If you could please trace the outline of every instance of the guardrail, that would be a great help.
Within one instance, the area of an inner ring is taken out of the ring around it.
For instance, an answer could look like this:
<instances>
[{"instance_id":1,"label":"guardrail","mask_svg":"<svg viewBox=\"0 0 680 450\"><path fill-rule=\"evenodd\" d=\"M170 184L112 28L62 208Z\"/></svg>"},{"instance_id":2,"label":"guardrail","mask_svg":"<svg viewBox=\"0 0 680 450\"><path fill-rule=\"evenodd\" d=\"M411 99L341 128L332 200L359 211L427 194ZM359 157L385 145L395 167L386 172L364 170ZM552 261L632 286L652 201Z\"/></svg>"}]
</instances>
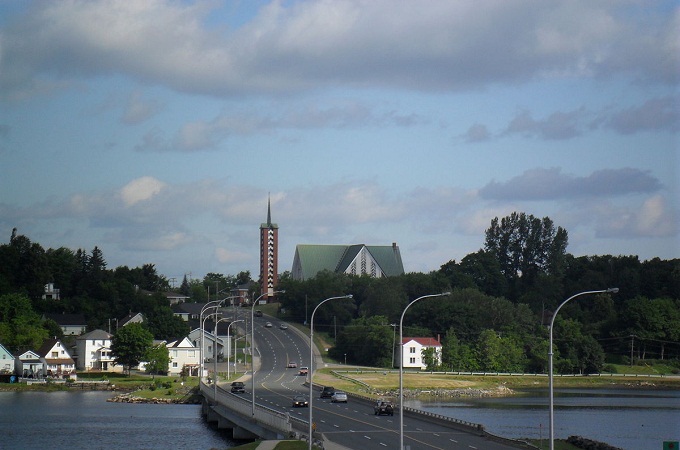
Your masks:
<instances>
[{"instance_id":1,"label":"guardrail","mask_svg":"<svg viewBox=\"0 0 680 450\"><path fill-rule=\"evenodd\" d=\"M212 402L219 404L240 415L252 420L265 427L281 433L285 435L289 435L292 429L289 415L261 405L255 404L255 415L253 416L253 410L251 402L225 391L221 388L217 388L217 396L215 396L215 390L213 385L208 386L201 381L200 385L200 389L205 398Z\"/></svg>"}]
</instances>

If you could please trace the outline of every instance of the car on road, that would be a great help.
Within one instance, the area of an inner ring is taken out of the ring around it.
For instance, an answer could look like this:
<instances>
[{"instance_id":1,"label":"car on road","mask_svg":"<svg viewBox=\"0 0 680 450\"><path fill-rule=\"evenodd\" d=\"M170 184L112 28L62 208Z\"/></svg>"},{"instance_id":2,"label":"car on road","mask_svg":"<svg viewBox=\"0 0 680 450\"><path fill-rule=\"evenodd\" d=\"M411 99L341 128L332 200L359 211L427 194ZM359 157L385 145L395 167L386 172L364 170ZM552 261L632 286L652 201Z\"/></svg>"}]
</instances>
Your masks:
<instances>
[{"instance_id":1,"label":"car on road","mask_svg":"<svg viewBox=\"0 0 680 450\"><path fill-rule=\"evenodd\" d=\"M234 393L245 393L245 386L243 382L240 382L236 381L231 383L231 392Z\"/></svg>"},{"instance_id":2,"label":"car on road","mask_svg":"<svg viewBox=\"0 0 680 450\"><path fill-rule=\"evenodd\" d=\"M293 397L292 404L293 407L307 407L309 406L308 401L306 397L302 395L298 395L298 396Z\"/></svg>"},{"instance_id":3,"label":"car on road","mask_svg":"<svg viewBox=\"0 0 680 450\"><path fill-rule=\"evenodd\" d=\"M320 397L321 398L332 398L332 397L335 392L335 388L331 386L324 386L321 392Z\"/></svg>"},{"instance_id":4,"label":"car on road","mask_svg":"<svg viewBox=\"0 0 680 450\"><path fill-rule=\"evenodd\" d=\"M262 317L263 315L263 314L261 310L256 310L254 313L255 317Z\"/></svg>"},{"instance_id":5,"label":"car on road","mask_svg":"<svg viewBox=\"0 0 680 450\"><path fill-rule=\"evenodd\" d=\"M334 403L347 403L348 399L348 397L346 393L342 391L335 391L331 397L331 402Z\"/></svg>"},{"instance_id":6,"label":"car on road","mask_svg":"<svg viewBox=\"0 0 680 450\"><path fill-rule=\"evenodd\" d=\"M384 400L377 400L374 409L374 415L385 415L394 416L394 408L391 402Z\"/></svg>"},{"instance_id":7,"label":"car on road","mask_svg":"<svg viewBox=\"0 0 680 450\"><path fill-rule=\"evenodd\" d=\"M279 327L281 330L285 330L288 329L288 325L285 323L281 323Z\"/></svg>"},{"instance_id":8,"label":"car on road","mask_svg":"<svg viewBox=\"0 0 680 450\"><path fill-rule=\"evenodd\" d=\"M287 368L297 368L297 366L296 362L291 362L293 361L289 362L288 361Z\"/></svg>"},{"instance_id":9,"label":"car on road","mask_svg":"<svg viewBox=\"0 0 680 450\"><path fill-rule=\"evenodd\" d=\"M266 322L265 327L270 328L273 326L271 322Z\"/></svg>"},{"instance_id":10,"label":"car on road","mask_svg":"<svg viewBox=\"0 0 680 450\"><path fill-rule=\"evenodd\" d=\"M298 375L303 376L309 375L308 374L308 367L300 367L298 374Z\"/></svg>"}]
</instances>

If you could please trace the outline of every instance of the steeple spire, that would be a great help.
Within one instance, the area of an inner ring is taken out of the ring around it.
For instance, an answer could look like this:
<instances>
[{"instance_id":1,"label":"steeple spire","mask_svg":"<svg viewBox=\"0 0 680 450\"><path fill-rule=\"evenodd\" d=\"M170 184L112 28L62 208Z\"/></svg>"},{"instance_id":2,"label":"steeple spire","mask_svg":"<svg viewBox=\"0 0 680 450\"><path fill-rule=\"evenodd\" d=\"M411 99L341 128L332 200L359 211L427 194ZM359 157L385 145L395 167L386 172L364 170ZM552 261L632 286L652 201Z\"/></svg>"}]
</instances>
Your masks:
<instances>
[{"instance_id":1,"label":"steeple spire","mask_svg":"<svg viewBox=\"0 0 680 450\"><path fill-rule=\"evenodd\" d=\"M271 226L271 211L270 196L270 192L268 195L268 203L267 222L267 226Z\"/></svg>"}]
</instances>

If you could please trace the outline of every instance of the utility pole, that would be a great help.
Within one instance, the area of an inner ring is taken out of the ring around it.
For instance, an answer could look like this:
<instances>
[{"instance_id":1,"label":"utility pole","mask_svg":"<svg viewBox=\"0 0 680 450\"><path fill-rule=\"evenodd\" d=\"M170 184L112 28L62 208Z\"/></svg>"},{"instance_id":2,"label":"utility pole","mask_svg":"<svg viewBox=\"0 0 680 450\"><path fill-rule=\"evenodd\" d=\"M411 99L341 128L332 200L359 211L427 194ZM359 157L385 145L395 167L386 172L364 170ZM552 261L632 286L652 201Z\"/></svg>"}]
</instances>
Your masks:
<instances>
[{"instance_id":1,"label":"utility pole","mask_svg":"<svg viewBox=\"0 0 680 450\"><path fill-rule=\"evenodd\" d=\"M634 341L635 335L631 335L631 340L630 359L630 365L632 368L633 364L634 346Z\"/></svg>"}]
</instances>

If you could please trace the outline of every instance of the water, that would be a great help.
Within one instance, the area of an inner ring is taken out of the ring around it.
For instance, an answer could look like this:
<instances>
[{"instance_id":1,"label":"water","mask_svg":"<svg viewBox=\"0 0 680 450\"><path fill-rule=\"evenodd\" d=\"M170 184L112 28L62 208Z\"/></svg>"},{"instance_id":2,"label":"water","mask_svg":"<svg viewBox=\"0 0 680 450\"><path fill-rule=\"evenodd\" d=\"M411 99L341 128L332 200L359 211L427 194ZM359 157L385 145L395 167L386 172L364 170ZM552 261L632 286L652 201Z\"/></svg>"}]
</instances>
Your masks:
<instances>
[{"instance_id":1,"label":"water","mask_svg":"<svg viewBox=\"0 0 680 450\"><path fill-rule=\"evenodd\" d=\"M680 441L680 391L662 390L556 389L554 414L555 438L564 439L573 434L603 442L628 450L662 450L664 441ZM411 400L404 402L407 406L475 423L483 424L487 431L504 437L542 439L547 442L549 431L548 393L545 389L516 391L521 395L499 398L467 398L448 401L427 401Z\"/></svg>"},{"instance_id":2,"label":"water","mask_svg":"<svg viewBox=\"0 0 680 450\"><path fill-rule=\"evenodd\" d=\"M199 405L167 405L111 403L105 400L111 396L110 392L84 391L66 391L62 392L0 392L0 450L11 450L32 448L66 450L108 450L120 448L135 450L198 450L223 449L235 446L237 442L230 439L229 431L222 432L210 427L202 418Z\"/></svg>"}]
</instances>

